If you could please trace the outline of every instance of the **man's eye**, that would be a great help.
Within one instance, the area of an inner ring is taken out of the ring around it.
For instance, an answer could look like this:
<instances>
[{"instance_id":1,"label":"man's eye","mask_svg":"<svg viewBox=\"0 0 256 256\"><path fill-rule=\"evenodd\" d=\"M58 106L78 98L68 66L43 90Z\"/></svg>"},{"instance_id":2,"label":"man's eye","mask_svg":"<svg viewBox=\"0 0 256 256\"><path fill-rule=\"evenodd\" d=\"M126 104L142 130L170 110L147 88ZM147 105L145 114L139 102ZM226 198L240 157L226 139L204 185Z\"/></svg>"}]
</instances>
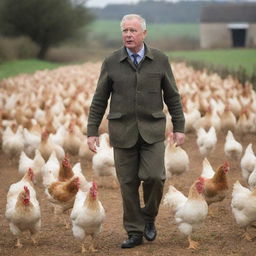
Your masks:
<instances>
[{"instance_id":1,"label":"man's eye","mask_svg":"<svg viewBox=\"0 0 256 256\"><path fill-rule=\"evenodd\" d=\"M131 33L135 33L137 31L135 29L131 29L130 31Z\"/></svg>"}]
</instances>

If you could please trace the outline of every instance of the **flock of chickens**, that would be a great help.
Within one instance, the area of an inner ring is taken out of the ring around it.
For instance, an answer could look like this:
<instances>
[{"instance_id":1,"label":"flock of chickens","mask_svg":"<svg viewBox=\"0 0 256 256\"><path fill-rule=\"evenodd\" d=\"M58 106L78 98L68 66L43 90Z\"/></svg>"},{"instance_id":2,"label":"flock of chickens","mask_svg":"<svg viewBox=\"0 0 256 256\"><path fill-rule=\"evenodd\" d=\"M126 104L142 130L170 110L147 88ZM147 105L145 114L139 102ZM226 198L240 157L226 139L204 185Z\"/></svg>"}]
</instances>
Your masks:
<instances>
[{"instance_id":1,"label":"flock of chickens","mask_svg":"<svg viewBox=\"0 0 256 256\"><path fill-rule=\"evenodd\" d=\"M117 185L112 149L109 143L106 118L102 123L100 129L100 146L95 154L89 152L86 141L86 129L88 112L99 74L100 63L87 63L83 65L63 67L52 71L41 71L31 75L24 75L0 81L0 129L2 152L11 159L18 157L17 169L20 179L9 187L5 216L9 223L11 233L17 237L16 247L22 247L21 236L23 231L30 231L32 242L37 244L37 235L41 227L41 211L37 196L37 187L43 187L50 206L52 206L55 216L61 216L71 208L70 220L74 237L82 241L82 251L96 251L94 239L101 229L105 216L105 210L98 197L98 186L105 186L104 177L110 176L113 181L111 187L116 189ZM237 224L245 230L244 239L253 240L247 229L256 221L256 158L253 148L255 142L250 143L245 149L237 138L249 133L254 136L256 132L256 94L253 90L251 84L242 85L231 77L224 79L215 74L210 75L205 72L194 71L183 63L173 64L173 70L182 98L186 122L185 133L195 133L197 137L197 148L203 158L201 176L192 182L187 197L171 184L162 202L171 208L180 232L188 238L189 248L198 249L198 243L190 238L196 226L202 224L208 214L208 208L211 204L221 202L228 194L228 181L227 174L232 168L227 160L214 171L208 159L217 146L218 134L224 133L226 138L224 147L225 157L230 161L236 161L240 163L242 177L247 186L242 186L238 180L233 186L231 208ZM175 144L171 136L166 139L165 163L167 179L171 180L173 175L181 176L190 169L190 153ZM84 176L80 161L72 165L71 159L74 155L91 163L95 179L90 181ZM172 128L170 116L167 115L166 131L168 135ZM86 236L93 237L90 246L86 249L84 241ZM65 222L67 229L70 224Z\"/></svg>"}]
</instances>

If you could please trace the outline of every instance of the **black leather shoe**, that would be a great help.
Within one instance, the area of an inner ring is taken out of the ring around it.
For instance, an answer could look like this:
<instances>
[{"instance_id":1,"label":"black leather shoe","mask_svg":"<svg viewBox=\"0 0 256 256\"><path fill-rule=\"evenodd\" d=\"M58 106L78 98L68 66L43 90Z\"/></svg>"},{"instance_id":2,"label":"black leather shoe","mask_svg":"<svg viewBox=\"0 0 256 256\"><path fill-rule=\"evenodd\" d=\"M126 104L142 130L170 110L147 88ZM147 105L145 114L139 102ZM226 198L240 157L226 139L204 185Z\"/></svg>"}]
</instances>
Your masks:
<instances>
[{"instance_id":1,"label":"black leather shoe","mask_svg":"<svg viewBox=\"0 0 256 256\"><path fill-rule=\"evenodd\" d=\"M157 233L154 222L149 222L145 224L144 237L149 241L151 241L155 240L155 239L157 235Z\"/></svg>"},{"instance_id":2,"label":"black leather shoe","mask_svg":"<svg viewBox=\"0 0 256 256\"><path fill-rule=\"evenodd\" d=\"M121 244L121 248L125 249L128 248L132 248L136 246L141 245L143 242L143 236L139 234L132 234L134 235L129 235L127 240L126 240Z\"/></svg>"}]
</instances>

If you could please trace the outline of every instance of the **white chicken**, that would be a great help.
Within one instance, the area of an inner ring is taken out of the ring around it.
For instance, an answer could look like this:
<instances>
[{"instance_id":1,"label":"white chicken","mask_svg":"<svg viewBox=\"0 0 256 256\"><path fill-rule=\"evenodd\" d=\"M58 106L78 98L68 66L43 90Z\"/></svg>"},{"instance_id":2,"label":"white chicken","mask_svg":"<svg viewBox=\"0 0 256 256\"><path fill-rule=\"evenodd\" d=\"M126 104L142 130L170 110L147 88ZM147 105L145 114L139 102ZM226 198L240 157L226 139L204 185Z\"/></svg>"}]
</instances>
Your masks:
<instances>
[{"instance_id":1,"label":"white chicken","mask_svg":"<svg viewBox=\"0 0 256 256\"><path fill-rule=\"evenodd\" d=\"M222 115L220 116L221 120L221 128L224 133L225 133L229 130L234 131L235 129L236 121L236 117L234 113L230 110L230 107L228 103L227 102L227 106L226 106L224 111Z\"/></svg>"},{"instance_id":2,"label":"white chicken","mask_svg":"<svg viewBox=\"0 0 256 256\"><path fill-rule=\"evenodd\" d=\"M105 218L105 211L101 203L98 198L97 184L93 181L89 191L85 191L79 190L76 196L75 202L70 216L72 223L72 229L74 237L82 241L82 252L83 254L86 250L84 242L86 236L91 236L92 241L88 249L91 253L97 251L95 247L94 240L97 234L99 234L101 230L102 224Z\"/></svg>"},{"instance_id":3,"label":"white chicken","mask_svg":"<svg viewBox=\"0 0 256 256\"><path fill-rule=\"evenodd\" d=\"M64 158L65 154L65 153L62 147L59 145L51 141L49 137L49 133L46 131L44 132L43 132L41 136L41 140L38 148L41 153L41 154L45 160L46 162L54 150L58 159L61 160Z\"/></svg>"},{"instance_id":4,"label":"white chicken","mask_svg":"<svg viewBox=\"0 0 256 256\"><path fill-rule=\"evenodd\" d=\"M224 148L224 152L227 157L233 160L239 160L242 154L242 149L243 151L242 145L235 139L233 134L232 131L229 130L227 133L225 140Z\"/></svg>"},{"instance_id":5,"label":"white chicken","mask_svg":"<svg viewBox=\"0 0 256 256\"><path fill-rule=\"evenodd\" d=\"M35 176L34 182L35 180L35 184L40 184L42 181L42 177L41 168L44 166L45 162L42 156L41 155L39 150L35 150L35 155L33 159L29 158L24 151L22 151L20 157L19 162L19 166L18 170L20 175L23 176L28 169L31 168L32 168L33 171Z\"/></svg>"},{"instance_id":6,"label":"white chicken","mask_svg":"<svg viewBox=\"0 0 256 256\"><path fill-rule=\"evenodd\" d=\"M191 132L194 131L194 127L193 125L197 120L201 118L201 115L198 109L194 108L193 107L190 111L184 112L185 120L185 133Z\"/></svg>"},{"instance_id":7,"label":"white chicken","mask_svg":"<svg viewBox=\"0 0 256 256\"><path fill-rule=\"evenodd\" d=\"M36 234L40 231L41 225L41 217L40 206L38 201L36 197L36 193L33 187L33 173L32 169L29 169L24 176L20 181L11 185L8 192L7 197L7 202L5 216L9 222L10 230L17 238L16 247L21 248L22 244L20 240L20 237L23 231L30 231L32 241L35 245L37 243L36 238Z\"/></svg>"},{"instance_id":8,"label":"white chicken","mask_svg":"<svg viewBox=\"0 0 256 256\"><path fill-rule=\"evenodd\" d=\"M256 188L252 191L245 187L241 185L239 181L236 181L236 182L233 187L231 206L233 214L237 224L241 227L245 229L243 236L244 239L251 241L252 239L251 235L248 233L248 229L253 222L256 221Z\"/></svg>"},{"instance_id":9,"label":"white chicken","mask_svg":"<svg viewBox=\"0 0 256 256\"><path fill-rule=\"evenodd\" d=\"M197 132L197 144L199 148L200 153L204 156L207 156L214 151L217 141L217 139L216 132L214 127L211 127L208 132L203 128L199 128Z\"/></svg>"},{"instance_id":10,"label":"white chicken","mask_svg":"<svg viewBox=\"0 0 256 256\"><path fill-rule=\"evenodd\" d=\"M208 179L212 178L214 176L215 172L207 158L204 158L203 162L202 167L201 177Z\"/></svg>"},{"instance_id":11,"label":"white chicken","mask_svg":"<svg viewBox=\"0 0 256 256\"><path fill-rule=\"evenodd\" d=\"M74 121L71 121L65 136L64 141L63 147L65 151L66 152L72 155L78 155L81 144L82 135L78 127L76 126Z\"/></svg>"},{"instance_id":12,"label":"white chicken","mask_svg":"<svg viewBox=\"0 0 256 256\"><path fill-rule=\"evenodd\" d=\"M169 178L173 175L179 175L189 170L189 159L188 155L185 150L180 147L181 146L176 146L176 143L173 143L172 137L168 137L167 144L165 150L165 164L166 174L167 178Z\"/></svg>"},{"instance_id":13,"label":"white chicken","mask_svg":"<svg viewBox=\"0 0 256 256\"><path fill-rule=\"evenodd\" d=\"M87 137L85 136L83 136L81 141L81 145L80 146L78 156L79 154L80 159L84 159L88 161L89 162L91 162L94 154L95 153L91 151L88 146L87 141Z\"/></svg>"},{"instance_id":14,"label":"white chicken","mask_svg":"<svg viewBox=\"0 0 256 256\"><path fill-rule=\"evenodd\" d=\"M19 156L22 151L23 151L24 147L23 130L22 126L19 126L15 134L11 130L11 128L7 127L3 134L3 138L2 148L4 153L10 156Z\"/></svg>"},{"instance_id":15,"label":"white chicken","mask_svg":"<svg viewBox=\"0 0 256 256\"><path fill-rule=\"evenodd\" d=\"M252 189L256 188L256 164L254 168L254 169L251 173L248 179L248 184L251 190L254 190Z\"/></svg>"},{"instance_id":16,"label":"white chicken","mask_svg":"<svg viewBox=\"0 0 256 256\"><path fill-rule=\"evenodd\" d=\"M200 224L204 221L208 213L208 206L202 194L204 187L204 180L200 178L195 182L194 182L190 188L189 193L187 198L182 192L177 190L174 186L170 185L168 191L164 197L164 205L170 206L175 214L175 220L178 225L179 229L181 233L188 237L189 245L189 249L198 249L198 242L196 242L191 239L191 235L195 227Z\"/></svg>"},{"instance_id":17,"label":"white chicken","mask_svg":"<svg viewBox=\"0 0 256 256\"><path fill-rule=\"evenodd\" d=\"M45 164L42 168L43 184L46 189L51 183L52 183L58 180L59 171L60 167L60 164L56 156L56 154L54 150Z\"/></svg>"},{"instance_id":18,"label":"white chicken","mask_svg":"<svg viewBox=\"0 0 256 256\"><path fill-rule=\"evenodd\" d=\"M114 177L112 187L116 187L116 174L114 162L113 149L109 144L109 135L106 133L102 133L99 138L100 142L100 146L98 147L97 148L97 152L93 155L92 162L92 167L94 174L98 177L99 177L103 178L107 176L111 176ZM102 183L104 183L103 179L101 179L101 184L99 185L105 185Z\"/></svg>"},{"instance_id":19,"label":"white chicken","mask_svg":"<svg viewBox=\"0 0 256 256\"><path fill-rule=\"evenodd\" d=\"M62 148L63 146L65 137L67 132L65 127L64 125L60 125L57 129L56 133L55 134L51 134L49 135L49 139L54 143L60 145Z\"/></svg>"},{"instance_id":20,"label":"white chicken","mask_svg":"<svg viewBox=\"0 0 256 256\"><path fill-rule=\"evenodd\" d=\"M240 164L242 172L242 176L247 182L250 175L254 169L256 164L256 157L252 148L252 143L250 143L246 148L245 152L242 158L241 159Z\"/></svg>"},{"instance_id":21,"label":"white chicken","mask_svg":"<svg viewBox=\"0 0 256 256\"><path fill-rule=\"evenodd\" d=\"M24 150L27 155L30 156L33 154L38 147L40 143L40 136L29 131L28 129L24 128L23 132L24 142Z\"/></svg>"}]
</instances>

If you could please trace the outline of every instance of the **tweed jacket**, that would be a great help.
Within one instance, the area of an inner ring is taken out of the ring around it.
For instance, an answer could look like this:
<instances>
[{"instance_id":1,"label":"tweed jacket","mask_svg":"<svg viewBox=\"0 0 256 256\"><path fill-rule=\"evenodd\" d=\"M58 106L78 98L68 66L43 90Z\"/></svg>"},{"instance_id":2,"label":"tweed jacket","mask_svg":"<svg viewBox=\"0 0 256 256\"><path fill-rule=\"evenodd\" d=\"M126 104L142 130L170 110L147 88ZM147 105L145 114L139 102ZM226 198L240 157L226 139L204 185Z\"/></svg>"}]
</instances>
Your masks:
<instances>
[{"instance_id":1,"label":"tweed jacket","mask_svg":"<svg viewBox=\"0 0 256 256\"><path fill-rule=\"evenodd\" d=\"M89 113L87 131L87 136L98 136L98 130L109 101L108 125L110 138L110 142L113 147L124 148L132 147L137 141L139 133L145 141L150 144L165 140L166 117L163 110L165 103L172 118L174 132L184 132L184 125L185 121L179 93L175 81L167 56L157 49L149 48L145 43L145 55L139 64L137 69L128 55L125 47L120 48L105 59L102 65L97 87L91 105Z\"/></svg>"}]
</instances>

